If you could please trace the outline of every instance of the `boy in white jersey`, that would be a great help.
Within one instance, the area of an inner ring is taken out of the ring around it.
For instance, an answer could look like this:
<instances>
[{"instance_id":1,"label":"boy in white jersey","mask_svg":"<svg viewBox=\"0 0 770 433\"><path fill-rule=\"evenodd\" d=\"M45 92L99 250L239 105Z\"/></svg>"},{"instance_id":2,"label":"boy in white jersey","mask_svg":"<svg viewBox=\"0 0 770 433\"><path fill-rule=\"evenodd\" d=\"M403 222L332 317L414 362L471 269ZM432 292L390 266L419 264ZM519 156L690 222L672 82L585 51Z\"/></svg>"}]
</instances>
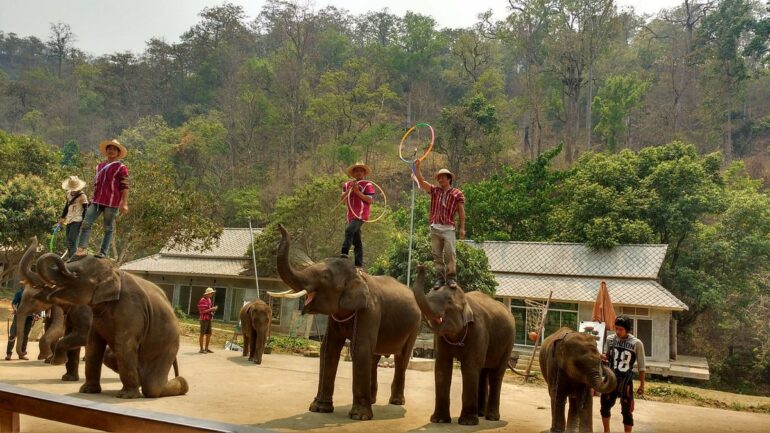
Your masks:
<instances>
[{"instance_id":1,"label":"boy in white jersey","mask_svg":"<svg viewBox=\"0 0 770 433\"><path fill-rule=\"evenodd\" d=\"M623 419L624 431L628 433L632 432L633 422L634 398L633 391L633 372L634 364L638 362L639 379L639 386L636 392L640 396L644 394L645 378L645 355L643 342L631 334L632 322L628 316L619 316L615 321L616 334L607 337L606 350L602 355L602 359L609 362L610 367L616 375L617 381L617 387L615 391L601 395L601 413L604 432L609 433L610 411L619 396L621 401L621 412Z\"/></svg>"}]
</instances>

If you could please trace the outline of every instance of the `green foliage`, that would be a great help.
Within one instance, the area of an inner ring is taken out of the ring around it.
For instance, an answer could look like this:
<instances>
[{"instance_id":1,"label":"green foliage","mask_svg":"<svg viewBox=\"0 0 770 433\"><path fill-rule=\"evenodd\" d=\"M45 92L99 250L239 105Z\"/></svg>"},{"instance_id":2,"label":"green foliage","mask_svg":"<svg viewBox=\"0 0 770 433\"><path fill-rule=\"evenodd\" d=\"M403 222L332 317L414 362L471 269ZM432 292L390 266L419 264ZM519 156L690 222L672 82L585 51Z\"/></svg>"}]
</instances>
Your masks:
<instances>
[{"instance_id":1,"label":"green foliage","mask_svg":"<svg viewBox=\"0 0 770 433\"><path fill-rule=\"evenodd\" d=\"M79 165L81 156L80 153L80 148L78 144L75 140L69 140L62 150L62 159L61 163L62 167L75 167Z\"/></svg>"},{"instance_id":2,"label":"green foliage","mask_svg":"<svg viewBox=\"0 0 770 433\"><path fill-rule=\"evenodd\" d=\"M5 182L19 174L26 174L43 175L55 173L60 160L60 155L55 150L44 143L41 139L24 135L13 135L0 130L0 181Z\"/></svg>"},{"instance_id":3,"label":"green foliage","mask_svg":"<svg viewBox=\"0 0 770 433\"><path fill-rule=\"evenodd\" d=\"M645 93L649 87L649 83L627 74L608 77L603 87L599 91L593 102L595 113L598 121L593 130L605 137L607 149L613 152L617 149L617 140L626 132L631 112L639 106Z\"/></svg>"},{"instance_id":4,"label":"green foliage","mask_svg":"<svg viewBox=\"0 0 770 433\"><path fill-rule=\"evenodd\" d=\"M299 337L285 336L270 336L266 345L278 351L296 353L301 353L309 349L317 348L317 343L307 339Z\"/></svg>"},{"instance_id":5,"label":"green foliage","mask_svg":"<svg viewBox=\"0 0 770 433\"><path fill-rule=\"evenodd\" d=\"M0 244L7 246L14 246L20 249L26 246L29 239L36 235L41 242L46 242L53 226L55 225L64 195L60 191L57 186L48 183L43 179L35 175L18 174L14 177L0 184Z\"/></svg>"}]
</instances>

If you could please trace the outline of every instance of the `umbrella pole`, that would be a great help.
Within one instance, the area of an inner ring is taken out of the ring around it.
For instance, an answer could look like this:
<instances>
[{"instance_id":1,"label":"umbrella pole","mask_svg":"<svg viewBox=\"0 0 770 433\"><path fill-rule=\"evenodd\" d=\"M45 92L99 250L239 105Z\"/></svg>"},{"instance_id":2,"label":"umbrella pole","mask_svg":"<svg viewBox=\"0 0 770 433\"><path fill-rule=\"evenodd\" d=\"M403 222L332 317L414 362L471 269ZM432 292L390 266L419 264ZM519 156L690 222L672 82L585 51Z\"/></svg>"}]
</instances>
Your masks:
<instances>
[{"instance_id":1,"label":"umbrella pole","mask_svg":"<svg viewBox=\"0 0 770 433\"><path fill-rule=\"evenodd\" d=\"M530 375L532 365L540 342L543 337L544 325L545 320L549 307L552 295L552 289L549 293L542 315L540 319L539 326L537 331L538 337L535 342L528 364L525 374L524 378L525 382L528 382Z\"/></svg>"}]
</instances>

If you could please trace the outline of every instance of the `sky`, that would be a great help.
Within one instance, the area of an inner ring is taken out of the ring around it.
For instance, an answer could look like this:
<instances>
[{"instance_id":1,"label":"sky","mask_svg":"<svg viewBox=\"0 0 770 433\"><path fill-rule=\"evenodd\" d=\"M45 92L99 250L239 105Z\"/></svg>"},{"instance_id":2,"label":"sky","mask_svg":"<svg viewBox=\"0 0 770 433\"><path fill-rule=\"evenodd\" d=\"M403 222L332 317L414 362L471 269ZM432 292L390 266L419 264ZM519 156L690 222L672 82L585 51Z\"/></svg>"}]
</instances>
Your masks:
<instances>
[{"instance_id":1,"label":"sky","mask_svg":"<svg viewBox=\"0 0 770 433\"><path fill-rule=\"evenodd\" d=\"M146 42L155 36L171 43L179 41L179 36L199 21L198 13L204 8L220 5L225 0L0 0L0 32L15 33L20 37L35 36L45 41L49 37L51 23L60 22L69 24L77 39L75 45L86 53L97 55L126 51L143 52ZM357 14L389 8L390 12L402 16L408 10L431 16L436 19L440 27L468 27L476 23L478 13L491 9L498 20L507 16L507 0L314 0L313 5L316 10L331 5ZM633 7L640 13L654 14L662 8L669 8L679 4L680 0L617 0L620 7ZM256 17L264 4L265 0L228 0L243 7L250 21Z\"/></svg>"}]
</instances>

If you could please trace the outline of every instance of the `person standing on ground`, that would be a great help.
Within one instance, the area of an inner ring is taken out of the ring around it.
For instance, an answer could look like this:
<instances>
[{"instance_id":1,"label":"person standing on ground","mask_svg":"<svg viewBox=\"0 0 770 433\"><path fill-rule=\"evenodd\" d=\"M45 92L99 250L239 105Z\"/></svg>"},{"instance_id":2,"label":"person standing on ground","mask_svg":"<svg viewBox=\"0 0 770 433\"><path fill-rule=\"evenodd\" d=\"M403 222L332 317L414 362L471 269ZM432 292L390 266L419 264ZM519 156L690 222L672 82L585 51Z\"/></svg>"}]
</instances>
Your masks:
<instances>
[{"instance_id":1,"label":"person standing on ground","mask_svg":"<svg viewBox=\"0 0 770 433\"><path fill-rule=\"evenodd\" d=\"M20 304L24 290L23 286L14 295L11 305L13 314L11 318L12 323L9 329L8 341L5 360L11 360L16 338L17 332L16 318L17 310ZM26 349L27 349L28 338L34 321L35 321L40 317L36 314L27 316L24 326L23 338L20 343L21 353L19 359L24 360L28 360Z\"/></svg>"},{"instance_id":2,"label":"person standing on ground","mask_svg":"<svg viewBox=\"0 0 770 433\"><path fill-rule=\"evenodd\" d=\"M62 187L67 193L67 200L59 220L59 224L65 226L67 251L67 257L72 258L76 253L78 238L82 221L89 203L86 194L82 191L86 184L76 176L71 176L62 183Z\"/></svg>"},{"instance_id":3,"label":"person standing on ground","mask_svg":"<svg viewBox=\"0 0 770 433\"><path fill-rule=\"evenodd\" d=\"M116 139L102 141L99 145L100 151L107 159L96 166L96 174L94 182L94 192L91 203L86 212L81 228L77 252L69 261L78 260L86 255L92 225L100 214L104 213L104 235L99 252L95 257L100 258L107 258L113 234L117 212L125 215L128 211L128 180L129 174L128 169L122 160L127 156L128 150Z\"/></svg>"},{"instance_id":4,"label":"person standing on ground","mask_svg":"<svg viewBox=\"0 0 770 433\"><path fill-rule=\"evenodd\" d=\"M456 236L455 213L459 217L459 239L465 239L465 228L464 195L461 190L452 186L455 176L447 169L442 169L438 171L435 177L439 185L433 185L425 181L420 169L421 161L417 160L415 164L415 175L421 189L425 190L431 195L429 222L431 229L431 241L435 272L437 280L434 287L440 287L446 284L452 287L457 287L456 274Z\"/></svg>"},{"instance_id":5,"label":"person standing on ground","mask_svg":"<svg viewBox=\"0 0 770 433\"><path fill-rule=\"evenodd\" d=\"M645 382L645 354L643 342L631 334L632 328L632 320L626 316L618 316L615 321L616 334L608 337L606 345L607 349L602 355L602 359L608 361L617 379L617 388L613 392L601 395L601 412L604 433L610 433L610 411L619 396L621 403L621 413L623 418L624 432L628 433L632 432L633 424L634 397L633 386L633 367L638 361L639 380L639 386L636 392L640 397L644 394Z\"/></svg>"},{"instance_id":6,"label":"person standing on ground","mask_svg":"<svg viewBox=\"0 0 770 433\"><path fill-rule=\"evenodd\" d=\"M354 247L354 263L357 268L363 268L363 248L361 234L362 225L369 219L371 206L375 192L373 184L364 178L369 176L371 171L369 167L362 162L358 162L347 168L347 174L354 178L343 185L343 191L341 199L347 201L347 225L345 231L345 237L341 249L341 257L347 259L351 245Z\"/></svg>"},{"instance_id":7,"label":"person standing on ground","mask_svg":"<svg viewBox=\"0 0 770 433\"><path fill-rule=\"evenodd\" d=\"M198 307L200 323L200 334L199 339L200 349L199 353L213 353L213 351L209 349L209 345L212 332L212 324L213 312L217 310L218 306L214 305L212 299L215 293L214 289L208 286L198 303Z\"/></svg>"}]
</instances>

